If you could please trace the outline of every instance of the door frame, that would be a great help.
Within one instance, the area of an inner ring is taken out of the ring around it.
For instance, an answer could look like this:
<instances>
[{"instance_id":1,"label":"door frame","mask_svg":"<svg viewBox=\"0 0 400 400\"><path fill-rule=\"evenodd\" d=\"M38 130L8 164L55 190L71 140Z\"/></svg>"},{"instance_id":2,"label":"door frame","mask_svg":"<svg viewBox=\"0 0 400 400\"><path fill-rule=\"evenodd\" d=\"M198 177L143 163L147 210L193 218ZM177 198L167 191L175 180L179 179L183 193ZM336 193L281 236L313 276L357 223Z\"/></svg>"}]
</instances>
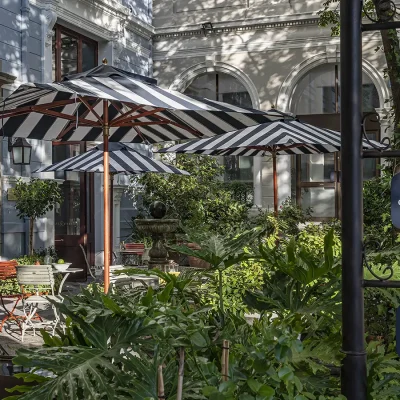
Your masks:
<instances>
[{"instance_id":1,"label":"door frame","mask_svg":"<svg viewBox=\"0 0 400 400\"><path fill-rule=\"evenodd\" d=\"M80 237L78 243L83 245L86 251L86 255L88 258L90 264L93 265L95 256L94 247L95 218L94 217L94 174L90 173L80 173L79 185L80 191L80 226L79 233ZM71 141L69 142L53 142L52 146L80 145L80 153L87 152L87 142Z\"/></svg>"}]
</instances>

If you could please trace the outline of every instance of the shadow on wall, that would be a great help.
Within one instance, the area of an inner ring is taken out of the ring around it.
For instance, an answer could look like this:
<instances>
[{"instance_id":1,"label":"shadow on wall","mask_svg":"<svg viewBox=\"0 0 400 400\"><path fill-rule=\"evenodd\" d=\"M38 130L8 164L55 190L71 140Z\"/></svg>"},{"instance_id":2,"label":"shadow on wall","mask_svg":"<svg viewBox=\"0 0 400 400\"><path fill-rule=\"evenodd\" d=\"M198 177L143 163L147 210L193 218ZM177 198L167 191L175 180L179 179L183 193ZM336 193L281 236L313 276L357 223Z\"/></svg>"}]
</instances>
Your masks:
<instances>
[{"instance_id":1,"label":"shadow on wall","mask_svg":"<svg viewBox=\"0 0 400 400\"><path fill-rule=\"evenodd\" d=\"M41 80L42 69L41 22L41 16L40 11L37 7L30 5L29 21L26 21L22 15L21 7L22 5L21 0L2 0L0 4L0 59L2 62L2 71L21 79L25 79L32 82ZM26 28L28 34L26 50L21 47L21 34ZM22 51L27 51L27 57L28 69L22 68L21 61Z\"/></svg>"}]
</instances>

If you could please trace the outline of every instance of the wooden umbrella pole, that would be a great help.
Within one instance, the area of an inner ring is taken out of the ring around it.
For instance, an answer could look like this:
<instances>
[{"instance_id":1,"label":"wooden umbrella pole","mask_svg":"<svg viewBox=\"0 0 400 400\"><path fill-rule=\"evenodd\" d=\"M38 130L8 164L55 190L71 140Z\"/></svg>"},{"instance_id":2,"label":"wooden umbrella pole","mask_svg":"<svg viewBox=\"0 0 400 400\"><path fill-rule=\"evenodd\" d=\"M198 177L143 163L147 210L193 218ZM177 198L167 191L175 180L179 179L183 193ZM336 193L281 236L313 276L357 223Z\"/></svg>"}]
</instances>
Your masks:
<instances>
[{"instance_id":1,"label":"wooden umbrella pole","mask_svg":"<svg viewBox=\"0 0 400 400\"><path fill-rule=\"evenodd\" d=\"M276 217L278 214L278 191L277 172L276 154L275 150L273 153L272 151L273 167L273 186L274 206L274 211Z\"/></svg>"},{"instance_id":2,"label":"wooden umbrella pole","mask_svg":"<svg viewBox=\"0 0 400 400\"><path fill-rule=\"evenodd\" d=\"M108 101L104 99L103 104L103 138L104 142L103 157L103 179L104 217L104 291L107 295L109 289L110 279L110 207L109 178L109 148L108 144L109 140L109 130Z\"/></svg>"},{"instance_id":3,"label":"wooden umbrella pole","mask_svg":"<svg viewBox=\"0 0 400 400\"><path fill-rule=\"evenodd\" d=\"M221 370L222 380L223 382L228 380L227 367L227 352L228 348L227 344L228 342L227 340L223 340L222 346L221 365Z\"/></svg>"},{"instance_id":4,"label":"wooden umbrella pole","mask_svg":"<svg viewBox=\"0 0 400 400\"><path fill-rule=\"evenodd\" d=\"M113 237L114 229L113 225L114 207L113 201L114 191L114 174L110 172L110 258L109 256L110 261L109 261L111 266L112 265L113 247Z\"/></svg>"},{"instance_id":5,"label":"wooden umbrella pole","mask_svg":"<svg viewBox=\"0 0 400 400\"><path fill-rule=\"evenodd\" d=\"M184 347L180 347L180 352L178 374L178 378L177 393L176 400L182 400L183 392L184 369L185 351Z\"/></svg>"},{"instance_id":6,"label":"wooden umbrella pole","mask_svg":"<svg viewBox=\"0 0 400 400\"><path fill-rule=\"evenodd\" d=\"M224 341L225 353L225 373L226 381L228 381L229 375L229 354L230 348L229 341L227 340Z\"/></svg>"}]
</instances>

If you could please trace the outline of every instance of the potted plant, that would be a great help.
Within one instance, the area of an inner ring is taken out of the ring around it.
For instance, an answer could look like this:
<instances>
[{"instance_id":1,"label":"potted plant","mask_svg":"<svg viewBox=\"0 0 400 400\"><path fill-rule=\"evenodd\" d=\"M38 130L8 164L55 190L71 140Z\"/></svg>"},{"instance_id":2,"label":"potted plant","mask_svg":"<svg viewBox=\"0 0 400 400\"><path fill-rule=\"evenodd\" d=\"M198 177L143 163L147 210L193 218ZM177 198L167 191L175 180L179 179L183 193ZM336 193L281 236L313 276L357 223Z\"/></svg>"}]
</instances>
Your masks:
<instances>
[{"instance_id":1,"label":"potted plant","mask_svg":"<svg viewBox=\"0 0 400 400\"><path fill-rule=\"evenodd\" d=\"M30 182L25 182L21 179L18 180L14 190L16 201L15 206L17 210L17 214L21 219L26 218L30 220L29 237L29 254L33 256L33 234L34 224L37 218L44 216L47 212L52 210L56 202L61 202L61 192L57 182L53 180L43 180L36 178L31 178Z\"/></svg>"},{"instance_id":2,"label":"potted plant","mask_svg":"<svg viewBox=\"0 0 400 400\"><path fill-rule=\"evenodd\" d=\"M200 269L206 269L210 268L211 264L199 258L190 255L186 258L188 258L189 266L193 268ZM196 243L187 243L186 246L191 249L194 250L201 250L201 246Z\"/></svg>"}]
</instances>

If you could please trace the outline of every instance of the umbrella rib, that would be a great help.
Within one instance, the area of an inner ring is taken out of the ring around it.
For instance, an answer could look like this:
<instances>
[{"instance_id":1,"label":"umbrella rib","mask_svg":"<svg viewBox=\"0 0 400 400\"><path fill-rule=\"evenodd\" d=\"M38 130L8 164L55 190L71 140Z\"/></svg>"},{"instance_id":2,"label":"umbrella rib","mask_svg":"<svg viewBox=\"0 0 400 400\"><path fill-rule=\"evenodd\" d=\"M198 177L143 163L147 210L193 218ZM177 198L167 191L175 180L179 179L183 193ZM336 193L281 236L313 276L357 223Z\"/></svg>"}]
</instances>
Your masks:
<instances>
[{"instance_id":1,"label":"umbrella rib","mask_svg":"<svg viewBox=\"0 0 400 400\"><path fill-rule=\"evenodd\" d=\"M87 108L88 110L94 114L100 123L102 125L103 125L103 121L102 119L92 106L81 96L78 96L78 97L81 101Z\"/></svg>"},{"instance_id":2,"label":"umbrella rib","mask_svg":"<svg viewBox=\"0 0 400 400\"><path fill-rule=\"evenodd\" d=\"M184 125L179 124L166 118L160 116L155 113L151 113L153 114L146 114L148 115L152 115L160 121L161 123L155 121L150 123L146 123L146 125L152 125L150 124L158 125L165 124L165 125L169 124L185 130L188 131L196 136L200 137L204 136L201 133L194 129ZM126 124L122 125L118 125L121 126L128 126L143 125L143 123L139 123L135 122L134 124L131 123L127 125ZM147 115L142 115L140 116L135 116L134 120L141 117L145 117ZM156 112L164 111L166 109L164 108L159 108ZM124 103L127 107L132 108L132 106L128 103ZM117 117L119 118L123 117L122 115L121 117ZM120 109L119 112L121 112Z\"/></svg>"},{"instance_id":3,"label":"umbrella rib","mask_svg":"<svg viewBox=\"0 0 400 400\"><path fill-rule=\"evenodd\" d=\"M76 121L70 121L72 122L68 122L68 124L60 133L57 138L59 139L63 138L66 134L76 127ZM86 109L81 115L82 118L86 117L89 114L90 110L88 109ZM94 102L93 108L97 106L102 100L100 99L96 99L95 104Z\"/></svg>"},{"instance_id":4,"label":"umbrella rib","mask_svg":"<svg viewBox=\"0 0 400 400\"><path fill-rule=\"evenodd\" d=\"M203 136L199 131L184 125L178 124L178 123L158 115L154 115L154 117L155 117L166 124L169 124L185 130L189 132L198 137L203 137Z\"/></svg>"},{"instance_id":5,"label":"umbrella rib","mask_svg":"<svg viewBox=\"0 0 400 400\"><path fill-rule=\"evenodd\" d=\"M122 108L118 108L111 100L111 103L114 107L121 115L118 117L113 119L112 123L115 124L119 123L119 121L124 119L125 118L138 110L142 109L143 106L141 105L133 107L131 107L131 110L123 114L122 112Z\"/></svg>"},{"instance_id":6,"label":"umbrella rib","mask_svg":"<svg viewBox=\"0 0 400 400\"><path fill-rule=\"evenodd\" d=\"M139 137L143 140L144 143L150 145L150 144L149 140L145 137L138 126L133 126L134 130L138 133Z\"/></svg>"},{"instance_id":7,"label":"umbrella rib","mask_svg":"<svg viewBox=\"0 0 400 400\"><path fill-rule=\"evenodd\" d=\"M124 126L125 123L130 123L134 122L134 120L148 116L164 110L164 108L155 108L155 109L147 111L142 112L141 114L135 115L131 115L128 117L124 118L118 117L119 121L117 121L113 120L110 125L111 126L115 127L116 126ZM142 108L142 107L138 109L139 110L143 109Z\"/></svg>"},{"instance_id":8,"label":"umbrella rib","mask_svg":"<svg viewBox=\"0 0 400 400\"><path fill-rule=\"evenodd\" d=\"M101 126L100 122L93 121L86 119L77 117L73 115L70 115L54 111L48 110L36 109L36 106L35 106L31 108L33 112L37 112L42 114L51 116L67 120L74 121L78 120L79 124L85 126Z\"/></svg>"},{"instance_id":9,"label":"umbrella rib","mask_svg":"<svg viewBox=\"0 0 400 400\"><path fill-rule=\"evenodd\" d=\"M42 108L46 110L54 108L62 107L68 105L76 103L78 103L81 101L79 99L75 100L76 99L70 99L68 100L63 100L57 101L50 103L43 104L32 106L22 107L18 108L13 111L5 111L4 113L0 112L0 118L6 118L29 113L33 111L36 112L40 113Z\"/></svg>"}]
</instances>

